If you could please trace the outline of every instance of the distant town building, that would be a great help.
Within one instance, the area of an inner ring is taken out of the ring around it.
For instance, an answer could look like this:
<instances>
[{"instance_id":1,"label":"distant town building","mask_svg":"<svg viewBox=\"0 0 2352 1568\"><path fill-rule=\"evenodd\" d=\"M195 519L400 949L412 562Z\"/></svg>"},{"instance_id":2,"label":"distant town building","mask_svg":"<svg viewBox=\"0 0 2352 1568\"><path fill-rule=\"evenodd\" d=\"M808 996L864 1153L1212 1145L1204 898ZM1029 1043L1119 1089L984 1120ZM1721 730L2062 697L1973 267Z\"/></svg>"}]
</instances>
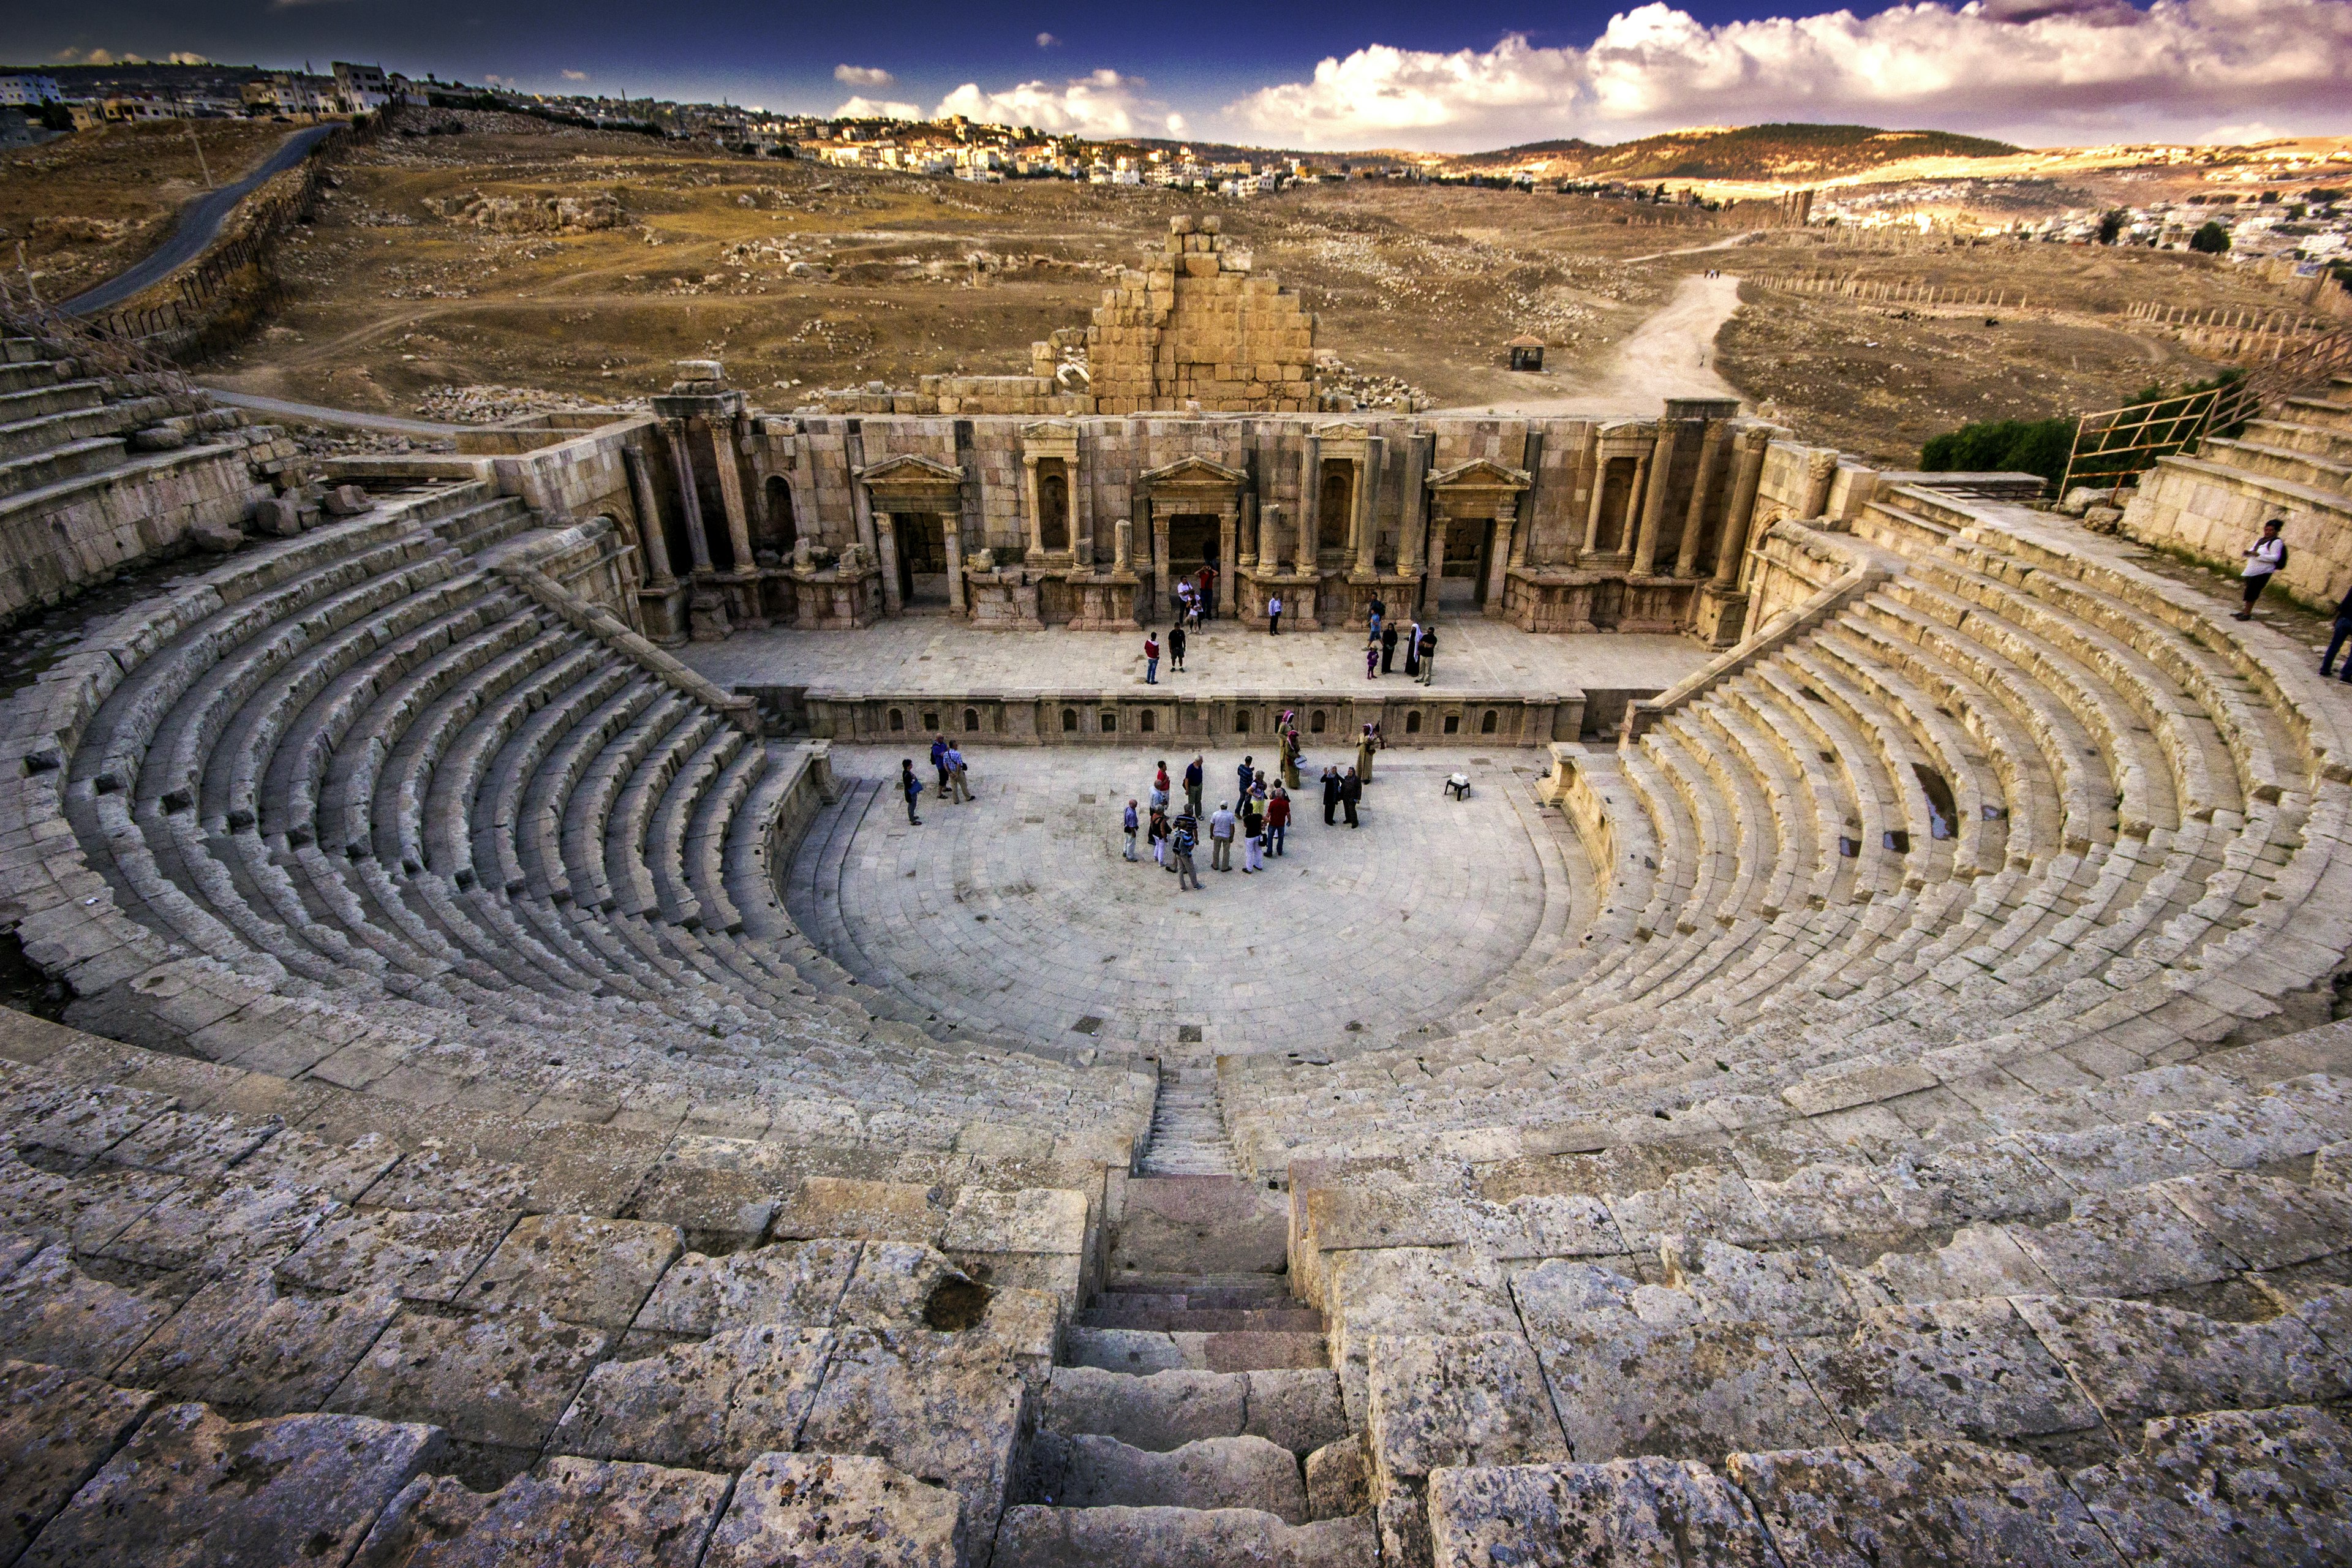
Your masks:
<instances>
[{"instance_id":1,"label":"distant town building","mask_svg":"<svg viewBox=\"0 0 2352 1568\"><path fill-rule=\"evenodd\" d=\"M64 96L57 81L47 75L0 75L0 107L36 107L62 101Z\"/></svg>"},{"instance_id":2,"label":"distant town building","mask_svg":"<svg viewBox=\"0 0 2352 1568\"><path fill-rule=\"evenodd\" d=\"M372 112L393 101L392 84L381 66L336 61L331 64L331 69L344 110L353 114Z\"/></svg>"}]
</instances>

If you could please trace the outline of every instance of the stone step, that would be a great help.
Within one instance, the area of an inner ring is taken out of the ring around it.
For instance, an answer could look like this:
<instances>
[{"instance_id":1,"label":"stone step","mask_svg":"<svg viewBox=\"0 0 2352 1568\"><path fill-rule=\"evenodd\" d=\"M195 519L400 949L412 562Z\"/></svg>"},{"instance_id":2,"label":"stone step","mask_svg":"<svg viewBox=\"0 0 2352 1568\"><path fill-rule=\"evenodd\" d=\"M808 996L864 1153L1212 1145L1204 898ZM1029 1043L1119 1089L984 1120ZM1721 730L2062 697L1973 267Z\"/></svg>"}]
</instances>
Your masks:
<instances>
[{"instance_id":1,"label":"stone step","mask_svg":"<svg viewBox=\"0 0 2352 1568\"><path fill-rule=\"evenodd\" d=\"M1112 1310L1181 1310L1189 1309L1263 1310L1285 1307L1294 1302L1286 1281L1259 1288L1204 1287L1190 1290L1150 1291L1106 1285L1090 1305Z\"/></svg>"},{"instance_id":2,"label":"stone step","mask_svg":"<svg viewBox=\"0 0 2352 1568\"><path fill-rule=\"evenodd\" d=\"M1172 1369L1140 1375L1081 1366L1055 1366L1040 1400L1040 1430L1072 1435L1099 1433L1144 1450L1165 1451L1202 1438L1255 1436L1274 1443L1301 1458L1345 1435L1347 1423L1339 1377L1328 1369L1261 1369L1238 1373Z\"/></svg>"},{"instance_id":3,"label":"stone step","mask_svg":"<svg viewBox=\"0 0 2352 1568\"><path fill-rule=\"evenodd\" d=\"M1275 1272L1237 1271L1216 1273L1200 1273L1120 1268L1106 1275L1100 1289L1106 1294L1133 1291L1159 1294L1185 1295L1199 1302L1207 1292L1228 1291L1248 1296L1252 1300L1204 1304L1250 1304L1268 1297L1287 1300L1290 1292L1288 1279Z\"/></svg>"},{"instance_id":4,"label":"stone step","mask_svg":"<svg viewBox=\"0 0 2352 1568\"><path fill-rule=\"evenodd\" d=\"M1097 1329L1073 1326L1065 1334L1065 1357L1069 1364L1118 1372L1145 1373L1171 1370L1239 1372L1269 1369L1322 1368L1330 1364L1325 1337L1314 1332L1174 1332L1129 1329Z\"/></svg>"},{"instance_id":5,"label":"stone step","mask_svg":"<svg viewBox=\"0 0 2352 1568\"><path fill-rule=\"evenodd\" d=\"M1293 1307L1263 1309L1191 1306L1177 1308L1128 1306L1122 1299L1116 1304L1087 1308L1073 1321L1076 1325L1090 1328L1205 1332L1255 1331L1321 1333L1324 1326L1322 1313L1312 1309Z\"/></svg>"},{"instance_id":6,"label":"stone step","mask_svg":"<svg viewBox=\"0 0 2352 1568\"><path fill-rule=\"evenodd\" d=\"M1307 1500L1297 1458L1290 1450L1255 1435L1204 1437L1165 1451L1134 1447L1108 1435L1042 1432L1033 1440L1025 1500L1057 1508L1174 1508L1191 1510L1244 1509L1272 1513L1290 1525L1307 1522Z\"/></svg>"},{"instance_id":7,"label":"stone step","mask_svg":"<svg viewBox=\"0 0 2352 1568\"><path fill-rule=\"evenodd\" d=\"M1286 1196L1248 1178L1205 1174L1131 1177L1125 1185L1122 1208L1113 1232L1108 1264L1114 1279L1132 1272L1179 1272L1204 1274L1276 1273L1286 1266L1288 1215Z\"/></svg>"},{"instance_id":8,"label":"stone step","mask_svg":"<svg viewBox=\"0 0 2352 1568\"><path fill-rule=\"evenodd\" d=\"M1378 1532L1369 1515L1291 1526L1274 1514L1242 1510L1196 1510L1169 1508L1064 1509L1019 1504L1006 1510L996 1535L994 1568L1099 1568L1115 1563L1121 1568L1226 1568L1244 1564L1280 1568L1373 1568L1380 1559Z\"/></svg>"}]
</instances>

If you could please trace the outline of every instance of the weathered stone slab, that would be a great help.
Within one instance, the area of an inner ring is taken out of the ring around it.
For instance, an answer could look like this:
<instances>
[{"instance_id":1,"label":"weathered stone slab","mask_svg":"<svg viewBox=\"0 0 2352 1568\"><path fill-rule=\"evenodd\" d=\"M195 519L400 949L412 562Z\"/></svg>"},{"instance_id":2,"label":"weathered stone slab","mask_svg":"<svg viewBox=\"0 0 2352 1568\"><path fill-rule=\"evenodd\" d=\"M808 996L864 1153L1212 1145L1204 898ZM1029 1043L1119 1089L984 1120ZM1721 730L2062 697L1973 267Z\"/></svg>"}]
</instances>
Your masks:
<instances>
[{"instance_id":1,"label":"weathered stone slab","mask_svg":"<svg viewBox=\"0 0 2352 1568\"><path fill-rule=\"evenodd\" d=\"M1339 1372L1350 1426L1360 1426L1364 1421L1369 1338L1381 1333L1464 1334L1518 1331L1518 1321L1503 1267L1496 1260L1460 1249L1396 1248L1332 1254L1328 1262L1327 1313L1330 1362Z\"/></svg>"},{"instance_id":2,"label":"weathered stone slab","mask_svg":"<svg viewBox=\"0 0 2352 1568\"><path fill-rule=\"evenodd\" d=\"M1853 1434L1875 1442L1948 1437L1989 1441L2096 1429L2100 1417L2006 1300L1997 1300L1950 1301L1874 1310L1852 1337L1800 1341L1790 1346L1813 1388Z\"/></svg>"},{"instance_id":3,"label":"weathered stone slab","mask_svg":"<svg viewBox=\"0 0 2352 1568\"><path fill-rule=\"evenodd\" d=\"M46 1248L20 1267L0 1289L0 1354L103 1375L111 1371L173 1313L173 1303L154 1294L127 1289L81 1272L71 1261L68 1248L60 1243Z\"/></svg>"},{"instance_id":4,"label":"weathered stone slab","mask_svg":"<svg viewBox=\"0 0 2352 1568\"><path fill-rule=\"evenodd\" d=\"M968 1186L960 1193L948 1215L939 1245L944 1252L1078 1255L1085 1247L1087 1204L1084 1193L1054 1189L1026 1189L1007 1193Z\"/></svg>"},{"instance_id":5,"label":"weathered stone slab","mask_svg":"<svg viewBox=\"0 0 2352 1568\"><path fill-rule=\"evenodd\" d=\"M2012 1227L2011 1234L2059 1290L2067 1294L2123 1296L2146 1294L2212 1282L2238 1271L2245 1265L2156 1190L2136 1189L2078 1198L2067 1219L2045 1226Z\"/></svg>"},{"instance_id":6,"label":"weathered stone slab","mask_svg":"<svg viewBox=\"0 0 2352 1568\"><path fill-rule=\"evenodd\" d=\"M440 1450L442 1436L430 1426L386 1423L355 1415L294 1415L237 1426L195 1404L156 1411L39 1535L23 1562L44 1568L116 1563L166 1568L255 1563L333 1563L347 1560L383 1510Z\"/></svg>"},{"instance_id":7,"label":"weathered stone slab","mask_svg":"<svg viewBox=\"0 0 2352 1568\"><path fill-rule=\"evenodd\" d=\"M272 1415L318 1410L400 1309L394 1290L378 1285L344 1294L282 1288L266 1267L256 1267L216 1279L199 1290L127 1361L117 1374L124 1383L152 1388L176 1398L197 1400L246 1415Z\"/></svg>"},{"instance_id":8,"label":"weathered stone slab","mask_svg":"<svg viewBox=\"0 0 2352 1568\"><path fill-rule=\"evenodd\" d=\"M1287 1450L1259 1437L1239 1436L1202 1438L1165 1452L1137 1448L1106 1436L1043 1434L1034 1440L1031 1453L1029 1495L1044 1504L1072 1508L1164 1506L1194 1509L1238 1508L1267 1511L1293 1524L1307 1521L1307 1502L1297 1458Z\"/></svg>"},{"instance_id":9,"label":"weathered stone slab","mask_svg":"<svg viewBox=\"0 0 2352 1568\"><path fill-rule=\"evenodd\" d=\"M2013 1453L1958 1443L1924 1443L1902 1446L1874 1444L1808 1451L1733 1455L1726 1468L1761 1515L1783 1562L1839 1568L1902 1563L1910 1568L1973 1568L1992 1563L2025 1568L2116 1568L2116 1558L2087 1510L2051 1469Z\"/></svg>"},{"instance_id":10,"label":"weathered stone slab","mask_svg":"<svg viewBox=\"0 0 2352 1568\"><path fill-rule=\"evenodd\" d=\"M44 1171L12 1158L0 1158L0 1208L13 1229L48 1241L69 1241L78 1253L95 1254L163 1199L186 1185L181 1178L150 1173L101 1167L70 1177Z\"/></svg>"},{"instance_id":11,"label":"weathered stone slab","mask_svg":"<svg viewBox=\"0 0 2352 1568\"><path fill-rule=\"evenodd\" d=\"M1679 1290L1638 1286L1592 1266L1555 1262L1521 1274L1513 1283L1529 1337L1549 1384L1553 1405L1573 1451L1589 1461L1650 1456L1716 1458L1736 1447L1793 1447L1836 1441L1843 1436L1780 1343L1756 1323L1700 1321L1700 1303Z\"/></svg>"},{"instance_id":12,"label":"weathered stone slab","mask_svg":"<svg viewBox=\"0 0 2352 1568\"><path fill-rule=\"evenodd\" d=\"M763 1452L793 1449L815 1398L835 1339L828 1331L767 1326L727 1331L702 1342L677 1347L640 1360L604 1363L591 1373L549 1441L558 1451L665 1465L738 1469Z\"/></svg>"},{"instance_id":13,"label":"weathered stone slab","mask_svg":"<svg viewBox=\"0 0 2352 1568\"><path fill-rule=\"evenodd\" d=\"M1897 1160L1884 1174L1883 1185L1908 1224L1922 1227L2065 1212L2075 1193L2063 1179L2019 1148L1995 1141L1956 1145Z\"/></svg>"},{"instance_id":14,"label":"weathered stone slab","mask_svg":"<svg viewBox=\"0 0 2352 1568\"><path fill-rule=\"evenodd\" d=\"M509 1211L471 1209L446 1213L371 1208L330 1219L277 1268L280 1276L320 1289L345 1290L382 1284L409 1300L449 1303L497 1247L515 1220Z\"/></svg>"},{"instance_id":15,"label":"weathered stone slab","mask_svg":"<svg viewBox=\"0 0 2352 1568\"><path fill-rule=\"evenodd\" d=\"M1654 1249L1669 1236L1687 1234L1709 1236L1734 1244L1753 1244L1771 1240L1779 1232L1747 1180L1735 1170L1712 1166L1678 1173L1655 1188L1635 1193L1611 1195L1608 1206L1629 1249L1637 1252Z\"/></svg>"},{"instance_id":16,"label":"weathered stone slab","mask_svg":"<svg viewBox=\"0 0 2352 1568\"><path fill-rule=\"evenodd\" d=\"M1680 1237L1667 1241L1662 1252L1668 1285L1694 1296L1704 1317L1716 1321L1759 1323L1783 1338L1851 1330L1863 1310L1845 1285L1834 1260L1814 1247L1759 1253L1708 1239L1695 1246Z\"/></svg>"},{"instance_id":17,"label":"weathered stone slab","mask_svg":"<svg viewBox=\"0 0 2352 1568\"><path fill-rule=\"evenodd\" d=\"M1012 1480L1027 1395L1018 1364L990 1339L917 1329L882 1330L839 1330L821 1388L801 1432L803 1451L873 1452L907 1473L954 1489L962 1500L967 1539L987 1540Z\"/></svg>"},{"instance_id":18,"label":"weathered stone slab","mask_svg":"<svg viewBox=\"0 0 2352 1568\"><path fill-rule=\"evenodd\" d=\"M2252 1323L2231 1323L2146 1302L2054 1297L2020 1297L2012 1302L2020 1314L2120 1429L2153 1417L2219 1408L2245 1408L2331 1401L2350 1393L2343 1361L2294 1315Z\"/></svg>"},{"instance_id":19,"label":"weathered stone slab","mask_svg":"<svg viewBox=\"0 0 2352 1568\"><path fill-rule=\"evenodd\" d=\"M994 1568L1098 1568L1112 1563L1123 1568L1227 1568L1248 1563L1254 1568L1370 1568L1381 1560L1377 1537L1368 1516L1290 1526L1271 1515L1244 1509L1201 1511L1160 1508L1061 1509L1023 1505L1009 1510L996 1541Z\"/></svg>"},{"instance_id":20,"label":"weathered stone slab","mask_svg":"<svg viewBox=\"0 0 2352 1568\"><path fill-rule=\"evenodd\" d=\"M949 1212L945 1194L941 1188L813 1175L784 1194L769 1232L774 1240L850 1237L937 1246L945 1228Z\"/></svg>"},{"instance_id":21,"label":"weathered stone slab","mask_svg":"<svg viewBox=\"0 0 2352 1568\"><path fill-rule=\"evenodd\" d=\"M356 1203L401 1161L398 1143L381 1132L367 1132L347 1142L327 1141L305 1132L289 1130L280 1131L236 1166L239 1180L257 1186L281 1186L320 1193L345 1203ZM383 1201L370 1194L371 1204Z\"/></svg>"},{"instance_id":22,"label":"weathered stone slab","mask_svg":"<svg viewBox=\"0 0 2352 1568\"><path fill-rule=\"evenodd\" d=\"M1306 1457L1304 1469L1309 1519L1318 1520L1340 1518L1364 1511L1371 1506L1370 1458L1361 1434L1351 1434L1318 1447Z\"/></svg>"},{"instance_id":23,"label":"weathered stone slab","mask_svg":"<svg viewBox=\"0 0 2352 1568\"><path fill-rule=\"evenodd\" d=\"M605 1354L611 1337L606 1331L560 1321L545 1314L516 1310L493 1313L451 1312L407 1305L329 1400L328 1409L436 1423L463 1440L535 1449L543 1444L589 1371Z\"/></svg>"},{"instance_id":24,"label":"weathered stone slab","mask_svg":"<svg viewBox=\"0 0 2352 1568\"><path fill-rule=\"evenodd\" d=\"M1964 1298L2051 1293L2054 1285L2005 1227L1997 1226L1969 1226L1958 1228L1948 1245L1921 1254L1890 1253L1881 1255L1862 1273L1896 1302L1914 1303Z\"/></svg>"},{"instance_id":25,"label":"weathered stone slab","mask_svg":"<svg viewBox=\"0 0 2352 1568\"><path fill-rule=\"evenodd\" d=\"M411 1482L382 1514L363 1542L352 1568L496 1568L526 1562L562 1568L695 1568L729 1494L729 1478L691 1470L556 1457L493 1493L478 1493L447 1476L424 1476Z\"/></svg>"},{"instance_id":26,"label":"weathered stone slab","mask_svg":"<svg viewBox=\"0 0 2352 1568\"><path fill-rule=\"evenodd\" d=\"M684 1253L664 1274L635 1320L637 1330L701 1336L761 1324L786 1327L830 1327L857 1265L861 1244L852 1240L833 1239L777 1244L715 1258L694 1252Z\"/></svg>"},{"instance_id":27,"label":"weathered stone slab","mask_svg":"<svg viewBox=\"0 0 2352 1568\"><path fill-rule=\"evenodd\" d=\"M729 1509L712 1536L700 1568L763 1568L788 1563L796 1568L960 1568L965 1560L961 1518L955 1492L916 1480L879 1459L833 1454L768 1454L758 1459L739 1477Z\"/></svg>"},{"instance_id":28,"label":"weathered stone slab","mask_svg":"<svg viewBox=\"0 0 2352 1568\"><path fill-rule=\"evenodd\" d=\"M1525 1338L1515 1332L1450 1336L1376 1335L1370 1344L1367 1426L1374 1467L1389 1489L1415 1484L1436 1468L1451 1466L1523 1463L1568 1458L1569 1451L1535 1354Z\"/></svg>"},{"instance_id":29,"label":"weathered stone slab","mask_svg":"<svg viewBox=\"0 0 2352 1568\"><path fill-rule=\"evenodd\" d=\"M42 1527L110 1458L158 1401L154 1394L121 1388L55 1367L0 1361L0 1561L13 1562Z\"/></svg>"},{"instance_id":30,"label":"weathered stone slab","mask_svg":"<svg viewBox=\"0 0 2352 1568\"><path fill-rule=\"evenodd\" d=\"M1242 1374L1246 1380L1246 1434L1265 1437L1300 1455L1335 1440L1349 1429L1338 1377L1334 1373L1320 1368L1256 1369Z\"/></svg>"},{"instance_id":31,"label":"weathered stone slab","mask_svg":"<svg viewBox=\"0 0 2352 1568\"><path fill-rule=\"evenodd\" d=\"M1146 1271L1195 1271L1222 1273L1279 1272L1287 1261L1288 1207L1282 1194L1265 1192L1264 1184L1239 1178L1174 1177L1129 1180L1108 1263L1113 1270L1130 1268Z\"/></svg>"},{"instance_id":32,"label":"weathered stone slab","mask_svg":"<svg viewBox=\"0 0 2352 1568\"><path fill-rule=\"evenodd\" d=\"M529 1173L520 1166L457 1147L427 1146L409 1152L365 1190L365 1199L372 1206L446 1211L474 1209L520 1211L531 1206L532 1190Z\"/></svg>"},{"instance_id":33,"label":"weathered stone slab","mask_svg":"<svg viewBox=\"0 0 2352 1568\"><path fill-rule=\"evenodd\" d=\"M2230 1172L2179 1178L2161 1184L2158 1191L2230 1254L2256 1269L2281 1268L2352 1248L2352 1196L2247 1173Z\"/></svg>"},{"instance_id":34,"label":"weathered stone slab","mask_svg":"<svg viewBox=\"0 0 2352 1568\"><path fill-rule=\"evenodd\" d=\"M1780 1568L1757 1520L1741 1493L1701 1463L1648 1457L1594 1463L1444 1469L1430 1479L1429 1511L1434 1560L1447 1568Z\"/></svg>"},{"instance_id":35,"label":"weathered stone slab","mask_svg":"<svg viewBox=\"0 0 2352 1568\"><path fill-rule=\"evenodd\" d=\"M323 1224L343 1213L343 1205L324 1194L257 1187L238 1179L215 1187L187 1185L172 1193L100 1250L103 1256L163 1271L194 1269L215 1274L257 1262L272 1262L296 1250Z\"/></svg>"},{"instance_id":36,"label":"weathered stone slab","mask_svg":"<svg viewBox=\"0 0 2352 1568\"><path fill-rule=\"evenodd\" d=\"M664 1271L683 1249L683 1238L676 1226L643 1222L602 1219L574 1215L532 1215L516 1224L461 1293L464 1304L479 1309L517 1308L542 1312L562 1321L617 1331L630 1326Z\"/></svg>"},{"instance_id":37,"label":"weathered stone slab","mask_svg":"<svg viewBox=\"0 0 2352 1568\"><path fill-rule=\"evenodd\" d=\"M938 1326L929 1321L943 1314L965 1313L986 1303L988 1293L941 1251L924 1244L867 1240L857 1254L855 1269L842 1296L834 1320L840 1325L876 1328Z\"/></svg>"},{"instance_id":38,"label":"weathered stone slab","mask_svg":"<svg viewBox=\"0 0 2352 1568\"><path fill-rule=\"evenodd\" d=\"M1597 1197L1582 1194L1526 1194L1500 1206L1505 1224L1498 1226L1495 1255L1504 1258L1582 1258L1612 1256L1630 1251L1606 1203Z\"/></svg>"},{"instance_id":39,"label":"weathered stone slab","mask_svg":"<svg viewBox=\"0 0 2352 1568\"><path fill-rule=\"evenodd\" d=\"M2306 1405L2267 1410L2224 1411L2153 1420L2145 1425L2143 1454L2076 1473L2071 1484L2127 1562L2177 1568L2217 1568L2342 1560L2346 1519L2352 1516L2352 1436L2335 1416Z\"/></svg>"}]
</instances>

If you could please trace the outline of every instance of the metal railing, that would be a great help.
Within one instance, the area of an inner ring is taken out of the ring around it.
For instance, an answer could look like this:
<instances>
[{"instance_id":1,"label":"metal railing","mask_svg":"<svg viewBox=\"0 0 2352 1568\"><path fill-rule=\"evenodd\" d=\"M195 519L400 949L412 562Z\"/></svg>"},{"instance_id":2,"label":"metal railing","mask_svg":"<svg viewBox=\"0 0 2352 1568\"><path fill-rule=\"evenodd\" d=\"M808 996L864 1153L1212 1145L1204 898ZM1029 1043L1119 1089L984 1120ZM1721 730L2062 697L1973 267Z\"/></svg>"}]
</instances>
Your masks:
<instances>
[{"instance_id":1,"label":"metal railing","mask_svg":"<svg viewBox=\"0 0 2352 1568\"><path fill-rule=\"evenodd\" d=\"M114 379L127 394L187 394L192 388L183 371L168 358L142 342L118 312L93 318L74 318L40 300L26 284L12 289L4 277L0 277L0 337L33 340L48 358L76 360L84 375Z\"/></svg>"},{"instance_id":2,"label":"metal railing","mask_svg":"<svg viewBox=\"0 0 2352 1568\"><path fill-rule=\"evenodd\" d=\"M2352 331L2336 331L2214 387L2137 402L2121 408L2084 415L2078 423L2060 496L2078 487L2106 489L2117 487L2167 457L2186 451L2209 436L2229 437L2270 405L2326 385L2332 377L2352 369Z\"/></svg>"}]
</instances>

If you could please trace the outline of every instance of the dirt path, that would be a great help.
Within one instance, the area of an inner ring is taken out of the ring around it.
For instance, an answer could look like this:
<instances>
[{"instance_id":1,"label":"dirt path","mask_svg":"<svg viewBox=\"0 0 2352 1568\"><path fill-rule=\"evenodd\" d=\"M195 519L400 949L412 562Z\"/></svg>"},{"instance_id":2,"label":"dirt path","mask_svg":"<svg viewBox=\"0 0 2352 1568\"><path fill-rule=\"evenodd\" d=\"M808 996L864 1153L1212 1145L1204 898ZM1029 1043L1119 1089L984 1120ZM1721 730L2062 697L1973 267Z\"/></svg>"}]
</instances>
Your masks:
<instances>
[{"instance_id":1,"label":"dirt path","mask_svg":"<svg viewBox=\"0 0 2352 1568\"><path fill-rule=\"evenodd\" d=\"M425 438L441 438L454 436L467 426L370 413L339 409L320 405L242 393L217 386L205 388L217 401L257 413L331 426L341 426Z\"/></svg>"},{"instance_id":2,"label":"dirt path","mask_svg":"<svg viewBox=\"0 0 2352 1568\"><path fill-rule=\"evenodd\" d=\"M1612 414L1653 416L1665 397L1741 398L1742 395L1714 370L1716 334L1739 308L1737 276L1685 278L1671 300L1623 341L1612 361L1585 383L1585 390L1564 395L1489 403L1440 412L1538 416ZM1553 378L1564 382L1581 373L1570 372Z\"/></svg>"}]
</instances>

